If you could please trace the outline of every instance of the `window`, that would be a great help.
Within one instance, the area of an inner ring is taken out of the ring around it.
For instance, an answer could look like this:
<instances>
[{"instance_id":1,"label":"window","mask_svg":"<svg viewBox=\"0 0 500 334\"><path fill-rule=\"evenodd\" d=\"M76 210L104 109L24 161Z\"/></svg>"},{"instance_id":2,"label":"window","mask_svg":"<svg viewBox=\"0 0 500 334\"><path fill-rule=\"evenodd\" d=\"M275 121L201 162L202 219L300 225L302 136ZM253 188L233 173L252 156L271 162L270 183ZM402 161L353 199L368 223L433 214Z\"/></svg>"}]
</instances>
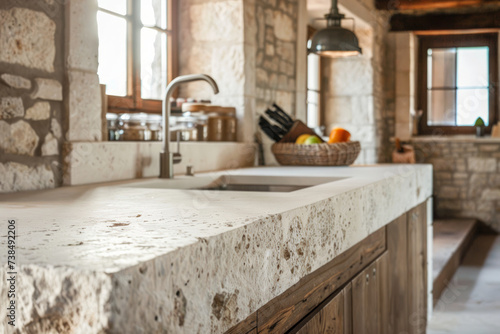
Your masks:
<instances>
[{"instance_id":1,"label":"window","mask_svg":"<svg viewBox=\"0 0 500 334\"><path fill-rule=\"evenodd\" d=\"M173 32L174 28L174 0L98 0L99 9L97 15L99 42L99 64L98 73L102 84L106 84L109 109L114 112L142 111L161 113L161 101L163 92L169 81L173 79L175 66L174 62L175 36Z\"/></svg>"},{"instance_id":2,"label":"window","mask_svg":"<svg viewBox=\"0 0 500 334\"><path fill-rule=\"evenodd\" d=\"M310 53L307 57L307 125L312 128L320 126L320 82L320 55Z\"/></svg>"},{"instance_id":3,"label":"window","mask_svg":"<svg viewBox=\"0 0 500 334\"><path fill-rule=\"evenodd\" d=\"M437 134L441 133L454 134L475 133L474 124L477 118L481 117L487 126L486 131L490 131L491 127L496 121L496 106L497 58L497 34L467 34L465 35L444 35L420 36L419 41L420 46L419 55L419 108L424 111L420 124L420 134Z\"/></svg>"},{"instance_id":4,"label":"window","mask_svg":"<svg viewBox=\"0 0 500 334\"><path fill-rule=\"evenodd\" d=\"M307 122L306 122L308 127L313 128L319 127L321 122L320 107L321 88L320 85L320 74L321 58L319 55L312 53L308 53L307 58L307 106L306 112ZM317 30L308 24L308 41L310 40Z\"/></svg>"}]
</instances>

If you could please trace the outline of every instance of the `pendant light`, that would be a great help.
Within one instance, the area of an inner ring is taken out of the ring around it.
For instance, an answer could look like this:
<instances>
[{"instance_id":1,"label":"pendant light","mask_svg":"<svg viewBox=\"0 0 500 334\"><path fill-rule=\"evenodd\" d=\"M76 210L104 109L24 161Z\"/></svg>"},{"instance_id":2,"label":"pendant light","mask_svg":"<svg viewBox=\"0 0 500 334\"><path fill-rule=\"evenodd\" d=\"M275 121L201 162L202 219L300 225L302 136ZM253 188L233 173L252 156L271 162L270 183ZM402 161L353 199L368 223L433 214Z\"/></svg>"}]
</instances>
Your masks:
<instances>
[{"instance_id":1,"label":"pendant light","mask_svg":"<svg viewBox=\"0 0 500 334\"><path fill-rule=\"evenodd\" d=\"M344 14L339 13L337 2L337 0L332 0L332 5L330 13L326 14L325 18L327 21L327 27L315 33L312 39L308 43L308 48L309 52L315 53L321 56L330 57L345 57L359 55L362 51L359 45L358 39L353 31L341 27L341 20L345 18Z\"/></svg>"}]
</instances>

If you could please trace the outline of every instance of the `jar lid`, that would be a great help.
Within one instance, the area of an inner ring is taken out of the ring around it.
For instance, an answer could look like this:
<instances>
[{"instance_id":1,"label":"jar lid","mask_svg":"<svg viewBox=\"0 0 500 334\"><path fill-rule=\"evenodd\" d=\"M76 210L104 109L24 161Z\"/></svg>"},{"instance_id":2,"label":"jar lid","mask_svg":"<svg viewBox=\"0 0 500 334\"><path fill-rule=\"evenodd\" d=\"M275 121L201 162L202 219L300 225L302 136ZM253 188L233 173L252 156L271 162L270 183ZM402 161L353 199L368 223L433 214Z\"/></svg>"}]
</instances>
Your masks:
<instances>
[{"instance_id":1,"label":"jar lid","mask_svg":"<svg viewBox=\"0 0 500 334\"><path fill-rule=\"evenodd\" d=\"M147 123L161 123L163 118L161 115L151 114L150 113L147 117Z\"/></svg>"},{"instance_id":2,"label":"jar lid","mask_svg":"<svg viewBox=\"0 0 500 334\"><path fill-rule=\"evenodd\" d=\"M172 121L174 121L178 123L189 123L187 122L193 123L206 121L208 117L206 115L200 114L202 115L191 115L175 116L171 116Z\"/></svg>"},{"instance_id":3,"label":"jar lid","mask_svg":"<svg viewBox=\"0 0 500 334\"><path fill-rule=\"evenodd\" d=\"M119 116L117 115L119 114L113 113L106 113L106 119L110 121L117 120Z\"/></svg>"},{"instance_id":4,"label":"jar lid","mask_svg":"<svg viewBox=\"0 0 500 334\"><path fill-rule=\"evenodd\" d=\"M123 120L130 120L134 121L139 120L147 120L149 115L145 113L125 113L120 115L120 119Z\"/></svg>"},{"instance_id":5,"label":"jar lid","mask_svg":"<svg viewBox=\"0 0 500 334\"><path fill-rule=\"evenodd\" d=\"M209 105L211 104L197 103L184 103L182 106L182 111L185 112L206 112L215 106Z\"/></svg>"},{"instance_id":6,"label":"jar lid","mask_svg":"<svg viewBox=\"0 0 500 334\"><path fill-rule=\"evenodd\" d=\"M233 114L233 115L236 114L236 108L232 107L220 107L219 111L220 113Z\"/></svg>"},{"instance_id":7,"label":"jar lid","mask_svg":"<svg viewBox=\"0 0 500 334\"><path fill-rule=\"evenodd\" d=\"M211 116L218 116L235 117L236 111L237 110L233 107L216 107L211 110L209 114Z\"/></svg>"},{"instance_id":8,"label":"jar lid","mask_svg":"<svg viewBox=\"0 0 500 334\"><path fill-rule=\"evenodd\" d=\"M120 121L124 123L136 124L145 125L147 121L149 115L145 113L124 113L126 114L121 114L119 117Z\"/></svg>"}]
</instances>

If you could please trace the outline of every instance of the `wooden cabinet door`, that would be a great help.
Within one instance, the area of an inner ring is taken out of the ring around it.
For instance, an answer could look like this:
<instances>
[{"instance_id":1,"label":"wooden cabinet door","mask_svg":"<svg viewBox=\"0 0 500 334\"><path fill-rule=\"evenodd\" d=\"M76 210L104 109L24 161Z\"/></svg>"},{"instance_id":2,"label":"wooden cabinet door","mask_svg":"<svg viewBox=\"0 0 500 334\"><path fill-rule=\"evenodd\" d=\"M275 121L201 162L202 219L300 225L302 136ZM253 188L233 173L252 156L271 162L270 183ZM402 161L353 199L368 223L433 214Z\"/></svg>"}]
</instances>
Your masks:
<instances>
[{"instance_id":1,"label":"wooden cabinet door","mask_svg":"<svg viewBox=\"0 0 500 334\"><path fill-rule=\"evenodd\" d=\"M386 291L389 305L388 306L389 313L388 318L388 334L393 334L408 333L408 325L409 321L408 316L408 258L407 249L408 245L407 240L407 213L387 225L387 249L389 258L389 262L391 266L388 276L388 285Z\"/></svg>"},{"instance_id":2,"label":"wooden cabinet door","mask_svg":"<svg viewBox=\"0 0 500 334\"><path fill-rule=\"evenodd\" d=\"M426 221L427 217L426 206L425 202L407 213L408 224L407 229L407 244L408 290L408 333L413 334L418 334L425 333L426 328L427 310L427 225Z\"/></svg>"},{"instance_id":3,"label":"wooden cabinet door","mask_svg":"<svg viewBox=\"0 0 500 334\"><path fill-rule=\"evenodd\" d=\"M342 290L332 299L326 302L324 306L320 306L319 311L313 315L310 319L306 320L305 324L297 331L294 333L301 334L318 334L322 333L327 334L344 334L344 291Z\"/></svg>"},{"instance_id":4,"label":"wooden cabinet door","mask_svg":"<svg viewBox=\"0 0 500 334\"><path fill-rule=\"evenodd\" d=\"M386 289L387 280L388 256L386 252L383 255L369 266L352 280L352 334L375 334L379 333L383 334L387 333L387 313L388 302Z\"/></svg>"}]
</instances>

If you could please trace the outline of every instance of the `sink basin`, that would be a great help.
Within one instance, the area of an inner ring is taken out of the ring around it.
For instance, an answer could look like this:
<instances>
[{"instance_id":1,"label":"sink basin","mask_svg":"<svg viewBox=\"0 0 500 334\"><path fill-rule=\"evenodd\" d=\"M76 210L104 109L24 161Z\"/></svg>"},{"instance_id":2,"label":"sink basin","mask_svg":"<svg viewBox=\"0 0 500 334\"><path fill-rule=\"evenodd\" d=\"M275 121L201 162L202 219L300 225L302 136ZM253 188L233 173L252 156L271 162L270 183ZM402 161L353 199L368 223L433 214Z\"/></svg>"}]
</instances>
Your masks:
<instances>
[{"instance_id":1,"label":"sink basin","mask_svg":"<svg viewBox=\"0 0 500 334\"><path fill-rule=\"evenodd\" d=\"M157 179L136 183L126 185L127 187L165 189L205 190L216 191L242 191L265 192L290 192L322 184L346 179L346 177L305 177L283 176L240 175L234 175L226 174L212 177L206 175L187 178L180 178L169 180Z\"/></svg>"}]
</instances>

